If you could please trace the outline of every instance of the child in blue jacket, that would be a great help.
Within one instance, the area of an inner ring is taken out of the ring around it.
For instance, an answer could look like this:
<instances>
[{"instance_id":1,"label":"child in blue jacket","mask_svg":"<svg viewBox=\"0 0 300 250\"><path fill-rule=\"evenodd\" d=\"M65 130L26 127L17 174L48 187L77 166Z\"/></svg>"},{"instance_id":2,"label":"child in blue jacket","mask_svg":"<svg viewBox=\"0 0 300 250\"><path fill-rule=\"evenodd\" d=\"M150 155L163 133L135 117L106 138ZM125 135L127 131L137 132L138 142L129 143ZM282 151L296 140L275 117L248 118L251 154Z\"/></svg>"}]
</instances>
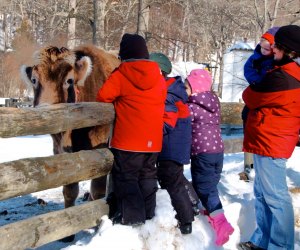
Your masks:
<instances>
[{"instance_id":1,"label":"child in blue jacket","mask_svg":"<svg viewBox=\"0 0 300 250\"><path fill-rule=\"evenodd\" d=\"M165 104L163 142L162 150L158 156L157 169L158 180L162 188L167 190L170 196L172 204L176 212L176 217L178 221L179 228L182 234L188 234L192 232L192 222L197 211L198 198L190 182L185 177L183 173L184 164L189 164L190 160L191 138L191 119L189 109L187 105L188 95L186 88L180 76L168 78L167 75L171 72L172 66L168 57L161 53L152 53L150 56L150 60L156 61L159 65L167 85L167 98Z\"/></svg>"},{"instance_id":2,"label":"child in blue jacket","mask_svg":"<svg viewBox=\"0 0 300 250\"><path fill-rule=\"evenodd\" d=\"M262 35L260 42L256 47L253 54L249 57L244 66L244 75L249 84L252 85L260 84L267 71L268 71L274 68L273 51L271 47L274 43L274 36L279 28L280 27L272 27L267 32Z\"/></svg>"},{"instance_id":3,"label":"child in blue jacket","mask_svg":"<svg viewBox=\"0 0 300 250\"><path fill-rule=\"evenodd\" d=\"M257 85L261 84L263 78L269 70L273 69L274 67L273 51L271 47L274 43L274 37L279 27L272 27L265 33L261 37L260 43L256 47L253 54L249 57L244 66L244 75L246 79L250 85ZM248 108L245 106L242 112L242 117L244 124L246 120L248 112Z\"/></svg>"}]
</instances>

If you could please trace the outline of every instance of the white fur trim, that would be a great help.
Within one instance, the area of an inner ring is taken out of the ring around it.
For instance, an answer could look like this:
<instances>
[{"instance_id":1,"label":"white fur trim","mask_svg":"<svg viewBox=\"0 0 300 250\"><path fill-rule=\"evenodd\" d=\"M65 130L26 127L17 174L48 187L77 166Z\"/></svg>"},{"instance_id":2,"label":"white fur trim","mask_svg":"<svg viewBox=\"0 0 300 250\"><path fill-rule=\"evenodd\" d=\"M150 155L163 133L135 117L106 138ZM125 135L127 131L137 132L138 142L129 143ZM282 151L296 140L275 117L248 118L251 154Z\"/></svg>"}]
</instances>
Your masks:
<instances>
[{"instance_id":1,"label":"white fur trim","mask_svg":"<svg viewBox=\"0 0 300 250\"><path fill-rule=\"evenodd\" d=\"M77 86L84 86L84 83L87 78L91 73L93 68L92 62L90 58L91 57L85 56L81 58L77 63L82 63L83 65L86 64L86 71L82 78L82 79L79 80L77 84L79 85Z\"/></svg>"},{"instance_id":2,"label":"white fur trim","mask_svg":"<svg viewBox=\"0 0 300 250\"><path fill-rule=\"evenodd\" d=\"M27 67L26 65L22 65L20 69L21 78L22 80L26 85L29 90L32 90L33 87L31 81L28 77L27 73L26 72L26 67Z\"/></svg>"}]
</instances>

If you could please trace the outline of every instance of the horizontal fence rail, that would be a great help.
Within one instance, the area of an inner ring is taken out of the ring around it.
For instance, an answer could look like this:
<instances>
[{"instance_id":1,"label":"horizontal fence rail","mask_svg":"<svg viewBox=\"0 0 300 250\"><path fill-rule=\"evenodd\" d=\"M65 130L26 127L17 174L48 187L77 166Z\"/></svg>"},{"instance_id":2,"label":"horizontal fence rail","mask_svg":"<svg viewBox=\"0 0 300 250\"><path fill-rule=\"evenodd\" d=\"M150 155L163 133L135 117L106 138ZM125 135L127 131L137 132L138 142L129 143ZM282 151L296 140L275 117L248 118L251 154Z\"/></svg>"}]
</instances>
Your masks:
<instances>
[{"instance_id":1,"label":"horizontal fence rail","mask_svg":"<svg viewBox=\"0 0 300 250\"><path fill-rule=\"evenodd\" d=\"M92 179L106 175L110 171L113 161L113 156L109 149L94 149L96 150L81 151L74 153L67 153L55 155L48 157L42 157L23 159L4 163L0 163L0 188L0 200L1 200L48 189L80 181Z\"/></svg>"},{"instance_id":2,"label":"horizontal fence rail","mask_svg":"<svg viewBox=\"0 0 300 250\"><path fill-rule=\"evenodd\" d=\"M113 105L109 104L92 103L63 104L57 104L49 106L45 106L40 108L23 108L19 109L15 108L0 108L0 120L1 124L0 129L0 137L4 138L27 135L53 134L70 129L75 129L97 125L112 124L115 115ZM245 104L237 103L221 103L221 123L223 124L242 125L241 112Z\"/></svg>"},{"instance_id":3,"label":"horizontal fence rail","mask_svg":"<svg viewBox=\"0 0 300 250\"><path fill-rule=\"evenodd\" d=\"M68 130L94 126L99 125L112 124L115 115L113 106L112 104L83 102L84 103L66 104L66 103L36 108L0 108L0 120L1 124L0 129L0 137L4 138L27 135L32 135L53 134Z\"/></svg>"},{"instance_id":4,"label":"horizontal fence rail","mask_svg":"<svg viewBox=\"0 0 300 250\"><path fill-rule=\"evenodd\" d=\"M0 248L2 250L23 250L27 248L34 248L76 233L84 229L99 225L100 223L100 219L103 215L108 214L108 207L103 200L95 200L97 201L92 201L85 204L79 205L58 211L48 213L0 227L0 237L1 241Z\"/></svg>"}]
</instances>

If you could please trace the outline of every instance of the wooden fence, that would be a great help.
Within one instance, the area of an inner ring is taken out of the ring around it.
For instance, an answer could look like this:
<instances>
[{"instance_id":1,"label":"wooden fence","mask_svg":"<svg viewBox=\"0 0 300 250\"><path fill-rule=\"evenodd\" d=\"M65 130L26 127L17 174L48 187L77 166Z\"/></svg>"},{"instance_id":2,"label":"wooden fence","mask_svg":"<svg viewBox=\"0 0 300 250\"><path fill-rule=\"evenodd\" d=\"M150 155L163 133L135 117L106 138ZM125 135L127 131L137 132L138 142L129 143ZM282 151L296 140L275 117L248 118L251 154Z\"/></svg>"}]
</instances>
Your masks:
<instances>
[{"instance_id":1,"label":"wooden fence","mask_svg":"<svg viewBox=\"0 0 300 250\"><path fill-rule=\"evenodd\" d=\"M95 178L106 175L110 171L113 160L113 156L108 149L93 150L42 157L22 159L15 161L0 163L0 201L6 199L14 197L61 186L67 184ZM62 131L112 123L114 119L114 110L112 104L88 103L77 103L75 104L56 104L51 106L38 108L0 108L0 137L5 138L28 135L54 134ZM34 248L78 232L84 229L99 225L99 218L109 212L104 200L97 200L73 207L37 216L21 221L5 225L0 228L1 250ZM240 114L243 104L222 104L223 120L230 124L241 124ZM237 141L227 145L225 140L225 152L237 152L242 150Z\"/></svg>"}]
</instances>

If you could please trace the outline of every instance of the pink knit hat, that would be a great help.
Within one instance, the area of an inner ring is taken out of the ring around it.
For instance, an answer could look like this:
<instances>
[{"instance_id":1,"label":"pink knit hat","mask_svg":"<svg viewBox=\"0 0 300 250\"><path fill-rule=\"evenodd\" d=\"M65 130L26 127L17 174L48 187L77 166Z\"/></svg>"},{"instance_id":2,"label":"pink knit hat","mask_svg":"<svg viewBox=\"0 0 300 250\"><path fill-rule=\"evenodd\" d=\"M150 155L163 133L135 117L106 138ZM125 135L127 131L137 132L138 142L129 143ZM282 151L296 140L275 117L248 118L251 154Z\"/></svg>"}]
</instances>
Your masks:
<instances>
[{"instance_id":1,"label":"pink knit hat","mask_svg":"<svg viewBox=\"0 0 300 250\"><path fill-rule=\"evenodd\" d=\"M203 69L195 69L191 71L187 78L188 81L192 89L192 94L196 93L200 93L205 91L209 91L211 90L212 80L210 73L207 70Z\"/></svg>"}]
</instances>

